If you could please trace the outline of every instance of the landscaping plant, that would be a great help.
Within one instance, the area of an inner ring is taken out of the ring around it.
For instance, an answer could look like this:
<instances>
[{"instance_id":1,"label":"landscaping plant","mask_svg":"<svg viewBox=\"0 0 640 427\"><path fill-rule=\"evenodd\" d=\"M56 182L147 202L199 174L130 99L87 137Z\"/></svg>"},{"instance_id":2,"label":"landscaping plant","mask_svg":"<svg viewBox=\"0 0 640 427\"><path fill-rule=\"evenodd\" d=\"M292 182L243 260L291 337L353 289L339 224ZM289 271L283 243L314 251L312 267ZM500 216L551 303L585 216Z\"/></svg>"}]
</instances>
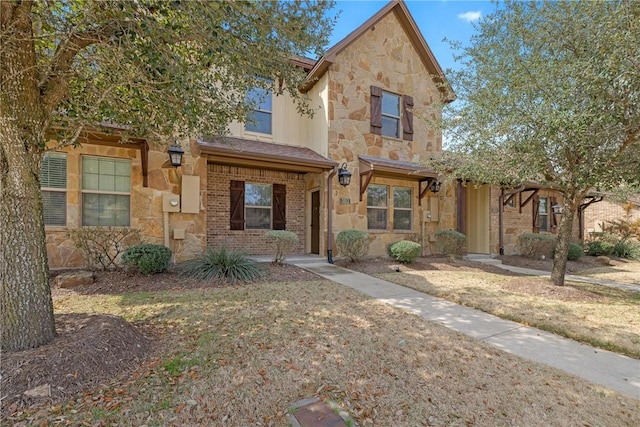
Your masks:
<instances>
[{"instance_id":1,"label":"landscaping plant","mask_svg":"<svg viewBox=\"0 0 640 427\"><path fill-rule=\"evenodd\" d=\"M122 262L126 267L135 269L142 274L147 275L165 272L168 269L172 254L170 249L166 246L155 244L139 244L126 249L122 256Z\"/></svg>"},{"instance_id":2,"label":"landscaping plant","mask_svg":"<svg viewBox=\"0 0 640 427\"><path fill-rule=\"evenodd\" d=\"M462 255L465 251L466 236L464 234L454 230L442 230L435 233L435 245L437 253L448 255Z\"/></svg>"},{"instance_id":3,"label":"landscaping plant","mask_svg":"<svg viewBox=\"0 0 640 427\"><path fill-rule=\"evenodd\" d=\"M389 256L398 261L404 264L408 264L416 260L420 256L421 252L421 245L415 242L411 241L404 240L397 242L388 245L387 249Z\"/></svg>"},{"instance_id":4,"label":"landscaping plant","mask_svg":"<svg viewBox=\"0 0 640 427\"><path fill-rule=\"evenodd\" d=\"M140 230L134 228L122 227L108 227L97 226L93 227L81 227L69 230L69 236L76 247L79 251L88 268L105 270L117 268L120 255L130 246L140 244Z\"/></svg>"},{"instance_id":5,"label":"landscaping plant","mask_svg":"<svg viewBox=\"0 0 640 427\"><path fill-rule=\"evenodd\" d=\"M368 254L370 242L369 238L369 234L363 231L351 229L340 231L336 238L336 248L339 254L343 255L352 262L358 261Z\"/></svg>"},{"instance_id":6,"label":"landscaping plant","mask_svg":"<svg viewBox=\"0 0 640 427\"><path fill-rule=\"evenodd\" d=\"M177 266L177 271L180 275L198 280L204 280L208 281L223 280L231 284L235 284L239 282L248 282L260 278L264 273L264 269L256 262L248 258L245 252L238 250L229 250L223 247L216 250L208 248L199 256L192 260L185 261Z\"/></svg>"},{"instance_id":7,"label":"landscaping plant","mask_svg":"<svg viewBox=\"0 0 640 427\"><path fill-rule=\"evenodd\" d=\"M534 233L525 233L518 236L517 241L518 252L524 256L534 258L549 257L553 256L556 243L556 238L550 235Z\"/></svg>"},{"instance_id":8,"label":"landscaping plant","mask_svg":"<svg viewBox=\"0 0 640 427\"><path fill-rule=\"evenodd\" d=\"M265 233L266 240L273 243L276 252L273 261L275 263L283 263L287 254L295 243L299 242L298 236L293 232L285 230L272 230Z\"/></svg>"}]
</instances>

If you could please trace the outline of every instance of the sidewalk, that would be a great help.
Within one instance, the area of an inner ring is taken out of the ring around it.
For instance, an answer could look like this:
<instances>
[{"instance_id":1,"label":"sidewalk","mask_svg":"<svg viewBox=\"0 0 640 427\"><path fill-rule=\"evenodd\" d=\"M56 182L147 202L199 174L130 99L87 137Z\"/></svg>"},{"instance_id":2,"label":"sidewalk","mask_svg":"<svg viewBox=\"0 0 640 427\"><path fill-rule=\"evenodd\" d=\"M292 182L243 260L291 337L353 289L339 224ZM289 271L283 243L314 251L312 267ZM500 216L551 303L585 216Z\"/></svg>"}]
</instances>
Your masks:
<instances>
[{"instance_id":1,"label":"sidewalk","mask_svg":"<svg viewBox=\"0 0 640 427\"><path fill-rule=\"evenodd\" d=\"M640 400L640 361L618 354L586 345L517 323L501 319L483 312L424 294L408 288L330 264L320 259L299 258L286 260L290 263L319 275L327 279L352 288L381 301L420 316L427 320L440 323L469 336L491 344L507 352L560 369L582 378Z\"/></svg>"}]
</instances>

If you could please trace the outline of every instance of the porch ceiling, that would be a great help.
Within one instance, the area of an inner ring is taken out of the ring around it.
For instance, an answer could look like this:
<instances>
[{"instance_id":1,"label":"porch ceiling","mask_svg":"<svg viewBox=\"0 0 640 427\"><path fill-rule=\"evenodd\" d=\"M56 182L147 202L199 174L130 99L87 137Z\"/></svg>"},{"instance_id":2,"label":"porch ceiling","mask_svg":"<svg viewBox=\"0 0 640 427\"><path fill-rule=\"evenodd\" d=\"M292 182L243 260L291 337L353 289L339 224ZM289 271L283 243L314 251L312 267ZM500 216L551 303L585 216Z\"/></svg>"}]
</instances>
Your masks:
<instances>
[{"instance_id":1,"label":"porch ceiling","mask_svg":"<svg viewBox=\"0 0 640 427\"><path fill-rule=\"evenodd\" d=\"M277 144L231 137L214 137L207 140L198 140L198 145L203 154L207 154L209 163L221 164L235 166L295 172L308 172L317 173L334 169L337 163L322 156L309 148Z\"/></svg>"}]
</instances>

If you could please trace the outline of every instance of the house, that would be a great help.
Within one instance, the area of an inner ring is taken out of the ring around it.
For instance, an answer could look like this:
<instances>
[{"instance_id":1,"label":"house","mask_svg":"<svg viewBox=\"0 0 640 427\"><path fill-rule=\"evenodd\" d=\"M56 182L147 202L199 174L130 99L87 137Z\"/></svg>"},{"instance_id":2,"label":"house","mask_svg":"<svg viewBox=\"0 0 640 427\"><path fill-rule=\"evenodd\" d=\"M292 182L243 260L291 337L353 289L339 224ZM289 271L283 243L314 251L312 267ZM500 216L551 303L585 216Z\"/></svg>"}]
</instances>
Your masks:
<instances>
[{"instance_id":1,"label":"house","mask_svg":"<svg viewBox=\"0 0 640 427\"><path fill-rule=\"evenodd\" d=\"M67 233L72 228L91 225L107 225L139 228L146 242L165 244L172 249L176 262L193 257L207 247L239 248L256 255L272 252L263 235L272 228L294 231L301 240L291 251L331 256L337 232L347 229L367 230L371 237L370 255L386 255L386 245L397 240L413 240L421 243L425 254L432 253L436 231L456 228L468 235L469 252L487 253L514 252L516 235L530 231L554 232L555 220L550 207L560 200L548 189L529 186L510 192L479 185L440 182L436 173L423 165L442 151L442 133L429 123L438 116L437 103L453 101L454 96L441 69L403 1L392 1L333 47L318 61L298 57L295 62L308 73L307 84L301 89L316 109L314 117L300 116L288 95L256 89L246 95L259 101L247 123L231 123L229 135L181 142L184 154L181 167L173 167L168 160L165 144L132 137L123 142L122 129L113 128L110 132L86 131L80 136L81 148L68 147L45 157L42 180L49 262L54 267L83 265ZM339 185L338 174L347 172L353 176L349 185Z\"/></svg>"}]
</instances>

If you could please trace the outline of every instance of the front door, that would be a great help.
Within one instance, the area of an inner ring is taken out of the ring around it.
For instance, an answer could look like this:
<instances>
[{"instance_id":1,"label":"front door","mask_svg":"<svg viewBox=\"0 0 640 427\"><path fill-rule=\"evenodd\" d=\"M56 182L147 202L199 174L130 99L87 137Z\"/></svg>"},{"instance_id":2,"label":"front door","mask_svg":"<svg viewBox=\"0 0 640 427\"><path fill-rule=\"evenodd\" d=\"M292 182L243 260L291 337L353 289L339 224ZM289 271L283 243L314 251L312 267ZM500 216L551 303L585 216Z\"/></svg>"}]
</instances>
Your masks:
<instances>
[{"instance_id":1,"label":"front door","mask_svg":"<svg viewBox=\"0 0 640 427\"><path fill-rule=\"evenodd\" d=\"M320 191L314 191L311 195L311 253L319 255L320 251Z\"/></svg>"},{"instance_id":2,"label":"front door","mask_svg":"<svg viewBox=\"0 0 640 427\"><path fill-rule=\"evenodd\" d=\"M469 184L466 189L466 224L467 248L469 253L490 254L489 230L490 224L490 187L487 185L477 185Z\"/></svg>"}]
</instances>

